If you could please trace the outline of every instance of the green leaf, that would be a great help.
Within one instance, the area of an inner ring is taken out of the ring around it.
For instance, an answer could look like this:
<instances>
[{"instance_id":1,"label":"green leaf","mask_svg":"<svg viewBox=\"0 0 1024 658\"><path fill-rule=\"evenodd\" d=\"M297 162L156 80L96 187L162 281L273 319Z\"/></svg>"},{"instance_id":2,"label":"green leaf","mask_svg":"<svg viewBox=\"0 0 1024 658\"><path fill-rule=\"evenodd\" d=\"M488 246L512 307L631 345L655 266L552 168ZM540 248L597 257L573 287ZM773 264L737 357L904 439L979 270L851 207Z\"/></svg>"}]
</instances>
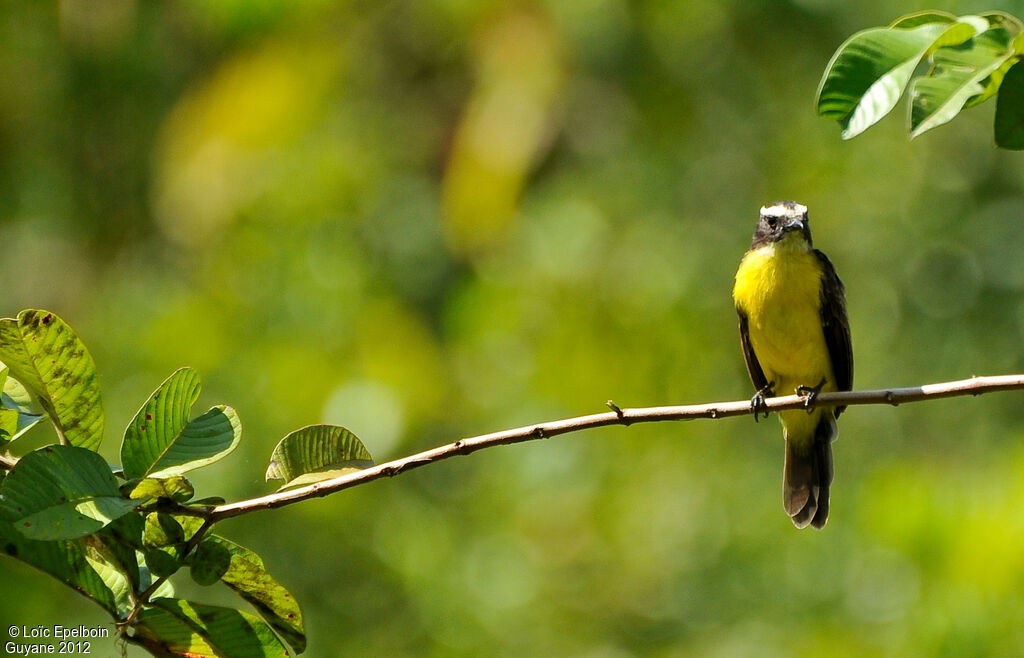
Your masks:
<instances>
[{"instance_id":1,"label":"green leaf","mask_svg":"<svg viewBox=\"0 0 1024 658\"><path fill-rule=\"evenodd\" d=\"M241 424L233 408L220 405L189 421L190 410L198 398L201 387L198 376L192 368L182 368L174 373L161 384L139 411L126 430L120 456L126 478L163 477L180 474L216 461L228 454L236 447L241 436Z\"/></svg>"},{"instance_id":2,"label":"green leaf","mask_svg":"<svg viewBox=\"0 0 1024 658\"><path fill-rule=\"evenodd\" d=\"M184 539L187 543L196 534L203 525L203 520L194 516L174 515L173 518L182 526L184 533Z\"/></svg>"},{"instance_id":3,"label":"green leaf","mask_svg":"<svg viewBox=\"0 0 1024 658\"><path fill-rule=\"evenodd\" d=\"M905 15L895 20L888 28L910 29L924 24L935 23L941 23L950 24L956 22L956 16L947 12L932 10L925 10Z\"/></svg>"},{"instance_id":4,"label":"green leaf","mask_svg":"<svg viewBox=\"0 0 1024 658\"><path fill-rule=\"evenodd\" d=\"M1011 47L1012 35L1001 26L986 31L961 45L936 49L931 57L933 68L927 77L919 77L911 84L910 125L912 138L947 122L959 113L969 99L973 97L980 97L985 91L982 81L988 78L1004 64L1014 54Z\"/></svg>"},{"instance_id":5,"label":"green leaf","mask_svg":"<svg viewBox=\"0 0 1024 658\"><path fill-rule=\"evenodd\" d=\"M91 535L81 540L88 544L90 549L86 556L90 565L114 595L117 606L118 617L122 617L132 609L131 593L138 590L140 576L137 555L133 550L130 554L130 561L121 561L113 558L116 554L95 535Z\"/></svg>"},{"instance_id":6,"label":"green leaf","mask_svg":"<svg viewBox=\"0 0 1024 658\"><path fill-rule=\"evenodd\" d=\"M942 22L925 22L914 27L873 28L856 33L840 46L827 67L817 92L817 113L824 118L835 120L841 124L843 139L849 139L859 134L888 114L897 103L922 58L934 48L953 45L971 39L977 28L968 22L949 22L942 18Z\"/></svg>"},{"instance_id":7,"label":"green leaf","mask_svg":"<svg viewBox=\"0 0 1024 658\"><path fill-rule=\"evenodd\" d=\"M90 565L114 595L116 603L116 615L120 618L129 613L132 607L130 595L134 587L125 571L105 561L96 559L91 556L87 556Z\"/></svg>"},{"instance_id":8,"label":"green leaf","mask_svg":"<svg viewBox=\"0 0 1024 658\"><path fill-rule=\"evenodd\" d=\"M303 474L288 481L279 487L277 491L283 491L305 486L329 480L356 472L374 464L368 461L366 462L357 462L366 465L356 466L356 461L350 466L339 468L328 468L318 471Z\"/></svg>"},{"instance_id":9,"label":"green leaf","mask_svg":"<svg viewBox=\"0 0 1024 658\"><path fill-rule=\"evenodd\" d=\"M989 11L978 15L982 18L985 19L991 28L1002 27L1012 34L1018 35L1024 28L1024 22L1012 15L1001 11Z\"/></svg>"},{"instance_id":10,"label":"green leaf","mask_svg":"<svg viewBox=\"0 0 1024 658\"><path fill-rule=\"evenodd\" d=\"M15 379L5 375L2 395L0 395L0 414L6 415L13 410L17 415L17 422L15 430L10 435L11 442L23 435L46 417L40 407L34 403L27 389ZM5 374L9 369L4 366Z\"/></svg>"},{"instance_id":11,"label":"green leaf","mask_svg":"<svg viewBox=\"0 0 1024 658\"><path fill-rule=\"evenodd\" d=\"M168 547L158 547L146 548L142 551L146 565L151 572L159 577L165 577L170 576L177 572L181 566L181 561L179 556L179 552L176 547L170 546Z\"/></svg>"},{"instance_id":12,"label":"green leaf","mask_svg":"<svg viewBox=\"0 0 1024 658\"><path fill-rule=\"evenodd\" d=\"M216 506L224 504L227 500L225 498L217 496L211 496L200 499L192 500L189 505L193 507L206 506Z\"/></svg>"},{"instance_id":13,"label":"green leaf","mask_svg":"<svg viewBox=\"0 0 1024 658\"><path fill-rule=\"evenodd\" d=\"M4 407L0 407L0 449L16 437L18 431L18 423L20 415L17 411Z\"/></svg>"},{"instance_id":14,"label":"green leaf","mask_svg":"<svg viewBox=\"0 0 1024 658\"><path fill-rule=\"evenodd\" d=\"M1001 65L990 73L989 77L982 81L982 92L976 96L970 98L964 107L971 108L984 102L997 94L1007 70L1015 64L1017 60L1013 57L1009 57L1003 61Z\"/></svg>"},{"instance_id":15,"label":"green leaf","mask_svg":"<svg viewBox=\"0 0 1024 658\"><path fill-rule=\"evenodd\" d=\"M120 488L123 494L127 489L127 496L132 499L152 499L167 498L183 504L194 496L194 488L190 481L182 476L174 476L166 478L146 478L128 483Z\"/></svg>"},{"instance_id":16,"label":"green leaf","mask_svg":"<svg viewBox=\"0 0 1024 658\"><path fill-rule=\"evenodd\" d=\"M158 608L148 608L143 610L133 627L132 641L147 648L155 656L168 656L196 658L220 658L226 654L218 654L199 634L177 616Z\"/></svg>"},{"instance_id":17,"label":"green leaf","mask_svg":"<svg viewBox=\"0 0 1024 658\"><path fill-rule=\"evenodd\" d=\"M34 403L27 389L19 382L15 379L8 377L9 371L8 367L4 365L3 404L9 408L23 410L27 412L31 412L35 415L40 415L39 410Z\"/></svg>"},{"instance_id":18,"label":"green leaf","mask_svg":"<svg viewBox=\"0 0 1024 658\"><path fill-rule=\"evenodd\" d=\"M121 497L115 480L103 458L90 450L72 446L50 445L31 452L22 457L0 485L0 511L26 536L33 539L69 539L83 536L97 531L112 521L129 512L142 502Z\"/></svg>"},{"instance_id":19,"label":"green leaf","mask_svg":"<svg viewBox=\"0 0 1024 658\"><path fill-rule=\"evenodd\" d=\"M150 587L155 580L154 576L159 577L159 574L152 570L146 561L146 552L150 549L146 549L138 553L140 572L140 591L144 591ZM153 598L162 597L174 597L176 593L175 589L171 580L166 579L155 590L152 595Z\"/></svg>"},{"instance_id":20,"label":"green leaf","mask_svg":"<svg viewBox=\"0 0 1024 658\"><path fill-rule=\"evenodd\" d=\"M185 531L179 522L171 515L160 513L151 513L146 516L142 544L147 547L162 548L185 543Z\"/></svg>"},{"instance_id":21,"label":"green leaf","mask_svg":"<svg viewBox=\"0 0 1024 658\"><path fill-rule=\"evenodd\" d=\"M326 479L325 471L337 471L345 468L343 472L365 468L373 464L371 454L353 433L343 427L330 425L312 425L297 430L284 437L274 449L265 479L285 479L288 487L297 478L309 474L321 475L320 479Z\"/></svg>"},{"instance_id":22,"label":"green leaf","mask_svg":"<svg viewBox=\"0 0 1024 658\"><path fill-rule=\"evenodd\" d=\"M32 566L64 583L72 589L94 601L113 615L117 615L119 608L116 597L101 575L94 570L87 557L87 549L81 541L42 541L30 539L15 529L14 524L4 519L0 519L0 552Z\"/></svg>"},{"instance_id":23,"label":"green leaf","mask_svg":"<svg viewBox=\"0 0 1024 658\"><path fill-rule=\"evenodd\" d=\"M20 313L17 319L0 319L0 360L10 368L10 372L37 400L52 422L62 443L97 450L101 442L104 425L104 416L97 373L93 360L85 346L71 328L55 314L42 310L25 310Z\"/></svg>"},{"instance_id":24,"label":"green leaf","mask_svg":"<svg viewBox=\"0 0 1024 658\"><path fill-rule=\"evenodd\" d=\"M284 658L290 654L268 625L254 615L234 609L206 605L180 599L161 598L152 600L153 607L143 610L135 626L135 632L178 655L263 657L272 658ZM192 632L186 633L185 628Z\"/></svg>"},{"instance_id":25,"label":"green leaf","mask_svg":"<svg viewBox=\"0 0 1024 658\"><path fill-rule=\"evenodd\" d=\"M0 406L0 448L2 448L11 441L13 436L17 433L19 415L18 411L4 406ZM5 366L0 365L0 391L5 384L8 377L9 368ZM2 405L2 399L0 399L0 405Z\"/></svg>"},{"instance_id":26,"label":"green leaf","mask_svg":"<svg viewBox=\"0 0 1024 658\"><path fill-rule=\"evenodd\" d=\"M220 580L256 608L262 618L274 628L297 653L301 653L305 650L306 642L302 613L297 602L290 592L268 573L261 558L254 552L219 536L211 536L209 540L214 541L226 548L231 556L230 567Z\"/></svg>"},{"instance_id":27,"label":"green leaf","mask_svg":"<svg viewBox=\"0 0 1024 658\"><path fill-rule=\"evenodd\" d=\"M204 586L212 585L220 580L228 570L233 557L224 546L210 539L204 539L196 548L194 553L189 557L190 572L192 579L198 584Z\"/></svg>"},{"instance_id":28,"label":"green leaf","mask_svg":"<svg viewBox=\"0 0 1024 658\"><path fill-rule=\"evenodd\" d=\"M1024 149L1024 64L1019 61L1007 71L999 90L994 123L995 127L995 140L998 147L1006 149L1019 150Z\"/></svg>"},{"instance_id":29,"label":"green leaf","mask_svg":"<svg viewBox=\"0 0 1024 658\"><path fill-rule=\"evenodd\" d=\"M88 549L87 556L92 566L115 595L119 611L125 614L131 607L130 592L139 591L141 580L137 549L141 544L142 529L144 524L141 515L131 512L114 521L97 533L85 537L81 540Z\"/></svg>"}]
</instances>

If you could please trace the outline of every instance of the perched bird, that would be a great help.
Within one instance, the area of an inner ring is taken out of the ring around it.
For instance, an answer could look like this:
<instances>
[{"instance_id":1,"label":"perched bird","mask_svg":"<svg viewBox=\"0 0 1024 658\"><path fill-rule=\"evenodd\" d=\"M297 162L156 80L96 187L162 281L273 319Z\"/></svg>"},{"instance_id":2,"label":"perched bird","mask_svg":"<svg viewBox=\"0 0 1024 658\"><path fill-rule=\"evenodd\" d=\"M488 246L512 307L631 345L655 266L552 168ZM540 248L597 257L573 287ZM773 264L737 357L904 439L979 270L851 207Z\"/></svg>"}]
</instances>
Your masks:
<instances>
[{"instance_id":1,"label":"perched bird","mask_svg":"<svg viewBox=\"0 0 1024 658\"><path fill-rule=\"evenodd\" d=\"M784 508L798 529L811 525L820 530L827 521L833 469L831 443L837 436L836 420L845 407L814 408L813 400L820 391L851 390L853 371L851 338L845 304L844 287L827 255L813 248L806 207L793 201L781 201L762 207L750 249L745 254L736 273L733 296L739 318L740 340L749 376L757 391L751 402L756 420L766 397L795 393L807 396L807 408L779 412L785 441Z\"/></svg>"}]
</instances>

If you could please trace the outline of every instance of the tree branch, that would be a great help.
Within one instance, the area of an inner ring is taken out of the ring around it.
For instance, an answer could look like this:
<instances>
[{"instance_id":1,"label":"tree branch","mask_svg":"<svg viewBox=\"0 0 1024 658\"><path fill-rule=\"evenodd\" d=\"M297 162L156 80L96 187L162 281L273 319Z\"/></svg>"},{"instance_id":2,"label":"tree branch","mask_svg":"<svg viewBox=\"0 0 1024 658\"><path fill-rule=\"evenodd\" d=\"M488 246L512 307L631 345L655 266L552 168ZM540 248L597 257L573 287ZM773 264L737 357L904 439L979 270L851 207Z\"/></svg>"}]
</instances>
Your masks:
<instances>
[{"instance_id":1,"label":"tree branch","mask_svg":"<svg viewBox=\"0 0 1024 658\"><path fill-rule=\"evenodd\" d=\"M384 477L391 477L414 468L459 455L464 455L489 447L546 438L587 429L615 425L626 426L637 423L700 419L714 419L752 414L750 400L706 404L639 408L620 408L609 400L608 405L612 411L526 426L458 440L452 443L324 481L252 499L216 506L209 513L208 522L212 523L258 510L278 508L312 498L321 497ZM1009 390L1024 389L1024 375L976 376L969 379L914 387L825 393L816 396L815 407L824 407L887 404L895 406L904 403ZM792 395L766 399L764 409L774 411L803 408L806 397Z\"/></svg>"}]
</instances>

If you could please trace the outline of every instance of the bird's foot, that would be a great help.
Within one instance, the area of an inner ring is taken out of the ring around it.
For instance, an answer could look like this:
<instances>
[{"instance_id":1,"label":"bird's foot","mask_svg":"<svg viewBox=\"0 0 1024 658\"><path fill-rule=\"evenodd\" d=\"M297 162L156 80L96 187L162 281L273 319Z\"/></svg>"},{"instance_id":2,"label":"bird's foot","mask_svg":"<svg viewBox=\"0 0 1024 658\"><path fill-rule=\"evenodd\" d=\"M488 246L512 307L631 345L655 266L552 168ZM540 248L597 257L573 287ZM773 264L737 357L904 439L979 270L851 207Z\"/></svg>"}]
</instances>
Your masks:
<instances>
[{"instance_id":1,"label":"bird's foot","mask_svg":"<svg viewBox=\"0 0 1024 658\"><path fill-rule=\"evenodd\" d=\"M773 391L774 382L769 382L757 391L751 399L750 405L755 421L759 423L759 414L763 413L764 417L767 418L769 414L765 401L769 397L774 397L774 389Z\"/></svg>"},{"instance_id":2,"label":"bird's foot","mask_svg":"<svg viewBox=\"0 0 1024 658\"><path fill-rule=\"evenodd\" d=\"M809 414L813 411L816 398L818 396L827 380L823 378L816 386L811 386L801 385L797 387L795 391L796 395L805 397L803 406Z\"/></svg>"}]
</instances>

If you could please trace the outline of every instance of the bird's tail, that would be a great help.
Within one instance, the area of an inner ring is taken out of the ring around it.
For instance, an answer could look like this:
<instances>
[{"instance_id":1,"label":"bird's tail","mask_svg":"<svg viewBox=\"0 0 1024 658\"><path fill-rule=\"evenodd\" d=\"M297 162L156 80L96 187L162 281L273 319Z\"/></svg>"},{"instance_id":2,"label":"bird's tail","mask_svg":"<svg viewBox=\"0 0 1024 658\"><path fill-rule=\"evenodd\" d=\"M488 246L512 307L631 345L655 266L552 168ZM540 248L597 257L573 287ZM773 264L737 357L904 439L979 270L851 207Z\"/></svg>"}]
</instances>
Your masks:
<instances>
[{"instance_id":1,"label":"bird's tail","mask_svg":"<svg viewBox=\"0 0 1024 658\"><path fill-rule=\"evenodd\" d=\"M833 414L825 409L815 429L813 440L802 445L787 438L784 471L784 506L796 527L803 528L809 524L818 529L824 528L829 512L829 496L833 475L833 468L831 443L838 434Z\"/></svg>"}]
</instances>

